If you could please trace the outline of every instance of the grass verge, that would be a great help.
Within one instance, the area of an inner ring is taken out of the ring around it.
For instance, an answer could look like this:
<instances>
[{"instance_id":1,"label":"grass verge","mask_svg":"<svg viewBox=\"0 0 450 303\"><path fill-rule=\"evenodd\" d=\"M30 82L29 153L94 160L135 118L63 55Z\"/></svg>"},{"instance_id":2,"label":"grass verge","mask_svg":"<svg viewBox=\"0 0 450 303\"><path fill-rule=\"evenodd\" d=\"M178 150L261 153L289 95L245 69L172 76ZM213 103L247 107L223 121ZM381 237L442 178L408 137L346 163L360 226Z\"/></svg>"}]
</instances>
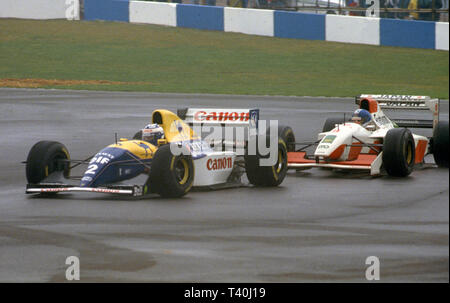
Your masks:
<instances>
[{"instance_id":1,"label":"grass verge","mask_svg":"<svg viewBox=\"0 0 450 303\"><path fill-rule=\"evenodd\" d=\"M361 93L418 94L449 99L449 53L445 51L374 46L253 36L240 34L158 26L107 22L66 21L62 20L43 21L8 19L0 19L0 87L31 87L131 91L232 94L329 96L353 96Z\"/></svg>"}]
</instances>

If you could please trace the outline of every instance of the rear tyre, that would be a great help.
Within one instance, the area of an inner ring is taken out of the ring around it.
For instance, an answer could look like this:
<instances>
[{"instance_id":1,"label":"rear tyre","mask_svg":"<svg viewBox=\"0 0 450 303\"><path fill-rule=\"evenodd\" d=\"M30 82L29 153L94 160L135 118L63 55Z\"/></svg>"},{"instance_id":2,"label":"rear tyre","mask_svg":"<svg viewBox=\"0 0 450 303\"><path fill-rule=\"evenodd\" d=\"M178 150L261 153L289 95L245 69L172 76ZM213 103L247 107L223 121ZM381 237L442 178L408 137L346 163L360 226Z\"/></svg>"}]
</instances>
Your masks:
<instances>
[{"instance_id":1,"label":"rear tyre","mask_svg":"<svg viewBox=\"0 0 450 303\"><path fill-rule=\"evenodd\" d=\"M70 156L66 147L61 143L53 141L40 141L33 146L28 154L26 166L26 176L29 184L35 184L39 183L55 171L62 171L66 179L70 173L68 161L59 161L62 160L70 160Z\"/></svg>"},{"instance_id":2,"label":"rear tyre","mask_svg":"<svg viewBox=\"0 0 450 303\"><path fill-rule=\"evenodd\" d=\"M334 117L330 118L327 118L324 124L322 132L328 132L335 128L336 124L341 124L345 122L346 122L344 118L339 118Z\"/></svg>"},{"instance_id":3,"label":"rear tyre","mask_svg":"<svg viewBox=\"0 0 450 303\"><path fill-rule=\"evenodd\" d=\"M150 192L156 193L165 198L178 198L183 196L188 193L192 186L194 181L194 165L192 157L186 150L180 155L177 156L173 155L170 149L170 144L166 144L158 148L153 158L148 181L147 184L150 188Z\"/></svg>"},{"instance_id":4,"label":"rear tyre","mask_svg":"<svg viewBox=\"0 0 450 303\"><path fill-rule=\"evenodd\" d=\"M440 167L444 167L449 168L449 121L440 121L434 130L433 135L432 149L435 162Z\"/></svg>"},{"instance_id":5,"label":"rear tyre","mask_svg":"<svg viewBox=\"0 0 450 303\"><path fill-rule=\"evenodd\" d=\"M246 175L250 183L256 186L271 187L277 186L283 182L287 172L287 156L288 148L285 140L291 140L295 143L295 139L292 131L290 127L280 126L278 130L278 142L276 159L276 163L271 166L260 166L260 159L266 159L270 156L261 156L257 151L257 155L250 155L246 154L244 158L245 160ZM267 146L270 141L270 133L268 128L266 138Z\"/></svg>"},{"instance_id":6,"label":"rear tyre","mask_svg":"<svg viewBox=\"0 0 450 303\"><path fill-rule=\"evenodd\" d=\"M390 176L405 177L409 175L413 170L415 159L415 144L413 136L410 130L405 128L395 128L388 131L385 137L383 147L383 154L382 159L384 168Z\"/></svg>"},{"instance_id":7,"label":"rear tyre","mask_svg":"<svg viewBox=\"0 0 450 303\"><path fill-rule=\"evenodd\" d=\"M291 127L282 125L278 127L278 134L279 138L282 138L286 144L287 148L287 152L291 152L295 151L295 136L293 131Z\"/></svg>"},{"instance_id":8,"label":"rear tyre","mask_svg":"<svg viewBox=\"0 0 450 303\"><path fill-rule=\"evenodd\" d=\"M133 136L133 140L142 140L142 130L139 131Z\"/></svg>"}]
</instances>

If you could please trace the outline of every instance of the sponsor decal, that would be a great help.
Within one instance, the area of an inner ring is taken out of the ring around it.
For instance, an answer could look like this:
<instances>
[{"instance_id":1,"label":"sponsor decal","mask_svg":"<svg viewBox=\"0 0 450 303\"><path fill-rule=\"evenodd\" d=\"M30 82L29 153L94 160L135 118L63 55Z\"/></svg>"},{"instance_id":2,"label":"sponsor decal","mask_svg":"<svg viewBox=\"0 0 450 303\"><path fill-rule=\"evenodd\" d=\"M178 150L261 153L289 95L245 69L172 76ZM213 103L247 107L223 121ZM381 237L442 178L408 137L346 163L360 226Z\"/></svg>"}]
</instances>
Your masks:
<instances>
[{"instance_id":1,"label":"sponsor decal","mask_svg":"<svg viewBox=\"0 0 450 303\"><path fill-rule=\"evenodd\" d=\"M184 129L182 123L178 120L176 120L173 122L176 129L179 133L182 133Z\"/></svg>"},{"instance_id":2,"label":"sponsor decal","mask_svg":"<svg viewBox=\"0 0 450 303\"><path fill-rule=\"evenodd\" d=\"M375 120L378 124L383 125L390 124L390 120L385 116L379 116L375 118Z\"/></svg>"},{"instance_id":3,"label":"sponsor decal","mask_svg":"<svg viewBox=\"0 0 450 303\"><path fill-rule=\"evenodd\" d=\"M259 110L251 110L250 113L250 118L249 125L250 123L250 128L254 128L254 129L258 128Z\"/></svg>"},{"instance_id":4,"label":"sponsor decal","mask_svg":"<svg viewBox=\"0 0 450 303\"><path fill-rule=\"evenodd\" d=\"M94 160L92 160L94 159L98 160L96 159L101 156L106 157L112 160L113 158L114 160L115 156L109 153L101 152L99 154L98 152L95 156L91 161L90 163L93 163Z\"/></svg>"},{"instance_id":5,"label":"sponsor decal","mask_svg":"<svg viewBox=\"0 0 450 303\"><path fill-rule=\"evenodd\" d=\"M194 115L194 121L199 121L197 122L206 121L217 121L221 122L230 121L232 122L237 121L242 121L244 122L249 120L249 113L243 112L240 113L236 112L211 112L207 113L206 111L197 111Z\"/></svg>"},{"instance_id":6,"label":"sponsor decal","mask_svg":"<svg viewBox=\"0 0 450 303\"><path fill-rule=\"evenodd\" d=\"M66 191L70 190L67 188L44 188L40 190L42 191L40 192L53 192Z\"/></svg>"},{"instance_id":7,"label":"sponsor decal","mask_svg":"<svg viewBox=\"0 0 450 303\"><path fill-rule=\"evenodd\" d=\"M148 151L152 152L151 151L151 150L149 146L141 142L139 143L133 142L137 145L145 150L145 156L147 159L148 155Z\"/></svg>"},{"instance_id":8,"label":"sponsor decal","mask_svg":"<svg viewBox=\"0 0 450 303\"><path fill-rule=\"evenodd\" d=\"M197 153L205 151L209 151L210 149L209 145L204 141L195 141L193 142L189 142L187 145L188 149L192 152Z\"/></svg>"},{"instance_id":9,"label":"sponsor decal","mask_svg":"<svg viewBox=\"0 0 450 303\"><path fill-rule=\"evenodd\" d=\"M87 176L84 177L80 180L83 181L89 182L93 180L91 177Z\"/></svg>"},{"instance_id":10,"label":"sponsor decal","mask_svg":"<svg viewBox=\"0 0 450 303\"><path fill-rule=\"evenodd\" d=\"M318 148L319 149L327 149L331 146L327 145L321 144L323 145L319 145Z\"/></svg>"},{"instance_id":11,"label":"sponsor decal","mask_svg":"<svg viewBox=\"0 0 450 303\"><path fill-rule=\"evenodd\" d=\"M407 108L416 107L418 108L425 107L427 106L422 102L420 101L413 101L401 100L400 102L398 101L388 101L380 103L381 106L388 107L409 107Z\"/></svg>"},{"instance_id":12,"label":"sponsor decal","mask_svg":"<svg viewBox=\"0 0 450 303\"><path fill-rule=\"evenodd\" d=\"M91 190L92 192L109 193L120 193L120 190L111 189L99 188L92 188Z\"/></svg>"},{"instance_id":13,"label":"sponsor decal","mask_svg":"<svg viewBox=\"0 0 450 303\"><path fill-rule=\"evenodd\" d=\"M334 135L329 135L327 136L323 139L321 143L331 144L335 139L337 137Z\"/></svg>"},{"instance_id":14,"label":"sponsor decal","mask_svg":"<svg viewBox=\"0 0 450 303\"><path fill-rule=\"evenodd\" d=\"M143 189L141 186L134 186L133 189L133 195L136 196L140 196L146 193L147 189L147 187L146 185Z\"/></svg>"},{"instance_id":15,"label":"sponsor decal","mask_svg":"<svg viewBox=\"0 0 450 303\"><path fill-rule=\"evenodd\" d=\"M91 160L87 169L84 174L85 175L94 175L96 174L99 167L99 165L105 165L109 163L109 162L115 157L107 153L97 153Z\"/></svg>"},{"instance_id":16,"label":"sponsor decal","mask_svg":"<svg viewBox=\"0 0 450 303\"><path fill-rule=\"evenodd\" d=\"M428 98L426 96L422 96L404 95L372 95L368 94L370 95L361 95L361 97L366 97L376 99L382 99L395 101L398 100L405 101L424 100Z\"/></svg>"},{"instance_id":17,"label":"sponsor decal","mask_svg":"<svg viewBox=\"0 0 450 303\"><path fill-rule=\"evenodd\" d=\"M233 162L232 157L223 157L225 158L213 159L209 159L206 164L208 170L221 170L233 168L232 167Z\"/></svg>"}]
</instances>

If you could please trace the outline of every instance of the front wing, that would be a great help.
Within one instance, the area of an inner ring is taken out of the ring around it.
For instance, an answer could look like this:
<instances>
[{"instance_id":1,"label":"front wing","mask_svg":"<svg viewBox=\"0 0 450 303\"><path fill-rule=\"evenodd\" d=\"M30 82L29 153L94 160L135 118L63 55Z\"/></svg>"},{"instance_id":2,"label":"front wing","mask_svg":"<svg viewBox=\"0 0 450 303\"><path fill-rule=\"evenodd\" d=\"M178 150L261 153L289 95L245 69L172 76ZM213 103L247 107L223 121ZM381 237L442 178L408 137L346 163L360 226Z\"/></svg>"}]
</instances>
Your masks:
<instances>
[{"instance_id":1,"label":"front wing","mask_svg":"<svg viewBox=\"0 0 450 303\"><path fill-rule=\"evenodd\" d=\"M43 194L47 193L72 192L85 192L100 193L115 194L133 196L143 196L145 193L144 186L136 185L119 185L115 186L95 187L80 187L66 184L56 183L43 183L39 184L28 184L26 188L26 194L34 194L39 193Z\"/></svg>"},{"instance_id":2,"label":"front wing","mask_svg":"<svg viewBox=\"0 0 450 303\"><path fill-rule=\"evenodd\" d=\"M375 154L360 154L356 160L350 161L345 161L327 162L319 159L315 160L309 159L306 156L306 152L302 151L296 152L288 152L288 169L303 169L315 167L321 167L341 169L356 170L365 170L370 172L370 175L379 175L380 173L382 161L382 152L377 155Z\"/></svg>"}]
</instances>

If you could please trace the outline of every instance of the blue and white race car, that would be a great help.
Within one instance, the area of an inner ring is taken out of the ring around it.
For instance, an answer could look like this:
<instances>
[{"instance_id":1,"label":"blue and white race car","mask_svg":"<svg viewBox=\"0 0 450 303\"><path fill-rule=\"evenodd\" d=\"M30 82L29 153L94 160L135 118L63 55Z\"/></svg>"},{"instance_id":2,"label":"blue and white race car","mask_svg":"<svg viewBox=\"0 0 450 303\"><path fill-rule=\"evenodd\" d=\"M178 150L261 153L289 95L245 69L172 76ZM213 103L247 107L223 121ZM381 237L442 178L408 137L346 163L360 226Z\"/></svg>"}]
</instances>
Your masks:
<instances>
[{"instance_id":1,"label":"blue and white race car","mask_svg":"<svg viewBox=\"0 0 450 303\"><path fill-rule=\"evenodd\" d=\"M91 192L121 194L139 196L155 193L163 197L181 197L190 191L192 187L213 188L242 185L241 178L245 172L250 184L258 186L279 186L285 177L287 169L287 143L282 135L278 141L276 160L274 165L260 165L262 157L258 151L253 155L247 151L248 138L241 142L227 142L223 140L218 144L212 144L195 133L192 126L199 125L257 128L260 110L224 109L189 109L179 110L179 116L167 110L160 109L152 112L152 122L161 126L164 131L165 137L152 144L142 139L142 130L136 134L133 139L120 139L85 160L72 160L67 149L63 144L53 141L40 141L31 148L26 162L26 175L28 183L25 193L32 194L43 194L65 192ZM71 170L80 165L87 166L82 176L71 176ZM223 148L230 143L234 149L241 143L245 152L241 154L232 149ZM138 184L124 184L139 176L145 176L145 181ZM283 127L279 132L286 132L290 127Z\"/></svg>"}]
</instances>

